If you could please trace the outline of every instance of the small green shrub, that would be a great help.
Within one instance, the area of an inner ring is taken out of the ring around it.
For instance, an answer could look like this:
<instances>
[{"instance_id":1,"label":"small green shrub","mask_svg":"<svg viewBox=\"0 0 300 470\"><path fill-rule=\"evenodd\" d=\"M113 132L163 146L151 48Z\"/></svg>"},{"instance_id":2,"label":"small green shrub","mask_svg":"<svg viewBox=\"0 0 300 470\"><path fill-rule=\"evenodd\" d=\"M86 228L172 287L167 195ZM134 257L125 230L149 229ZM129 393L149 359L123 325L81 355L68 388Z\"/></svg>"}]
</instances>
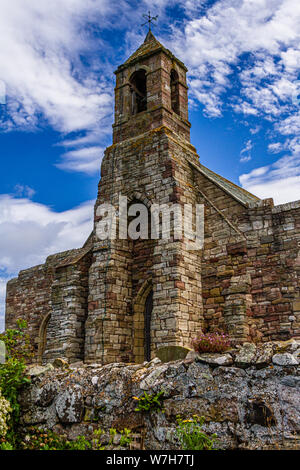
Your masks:
<instances>
[{"instance_id":1,"label":"small green shrub","mask_svg":"<svg viewBox=\"0 0 300 470\"><path fill-rule=\"evenodd\" d=\"M197 415L193 415L192 419L183 419L179 416L177 416L177 421L178 425L176 429L176 433L181 443L183 450L215 450L214 445L217 437L216 434L209 436L202 431L202 427L205 421L205 417L200 417Z\"/></svg>"},{"instance_id":2,"label":"small green shrub","mask_svg":"<svg viewBox=\"0 0 300 470\"><path fill-rule=\"evenodd\" d=\"M7 357L12 357L23 361L28 362L32 359L33 355L33 348L30 342L30 338L26 331L28 325L26 321L22 319L18 319L16 322L16 329L8 329L3 333L0 334L0 340L4 342L6 349Z\"/></svg>"},{"instance_id":3,"label":"small green shrub","mask_svg":"<svg viewBox=\"0 0 300 470\"><path fill-rule=\"evenodd\" d=\"M93 450L106 450L109 448L128 447L132 440L131 434L131 430L125 428L119 432L114 428L109 429L109 438L105 443L106 434L103 429L100 428L93 431L93 437L91 442ZM118 444L116 442L116 438L119 433L120 436Z\"/></svg>"},{"instance_id":4,"label":"small green shrub","mask_svg":"<svg viewBox=\"0 0 300 470\"><path fill-rule=\"evenodd\" d=\"M28 428L25 435L22 440L20 444L21 449L26 450L65 450L68 442L65 436L56 434L52 431L32 426L33 427Z\"/></svg>"},{"instance_id":5,"label":"small green shrub","mask_svg":"<svg viewBox=\"0 0 300 470\"><path fill-rule=\"evenodd\" d=\"M145 412L156 411L164 412L162 398L164 394L164 389L156 394L149 394L145 391L142 397L133 397L134 400L138 401L138 405L135 409L135 411Z\"/></svg>"},{"instance_id":6,"label":"small green shrub","mask_svg":"<svg viewBox=\"0 0 300 470\"><path fill-rule=\"evenodd\" d=\"M105 450L109 447L117 448L120 447L128 447L132 440L131 435L131 430L125 428L119 432L114 428L109 429L109 439L106 438L107 435L103 429L98 429L94 430L91 440L89 440L84 436L77 436L77 438L73 440L68 440L66 435L60 435L50 430L46 430L33 426L26 430L26 433L21 440L20 447L23 450ZM116 443L116 437L118 438L118 442ZM105 438L107 439L105 443Z\"/></svg>"},{"instance_id":7,"label":"small green shrub","mask_svg":"<svg viewBox=\"0 0 300 470\"><path fill-rule=\"evenodd\" d=\"M100 428L93 431L92 446L93 450L105 450L106 447L105 446L103 440L104 434L105 436L105 431L102 429Z\"/></svg>"},{"instance_id":8,"label":"small green shrub","mask_svg":"<svg viewBox=\"0 0 300 470\"><path fill-rule=\"evenodd\" d=\"M91 442L86 439L85 436L77 436L77 437L75 440L71 441L66 441L66 450L90 450L92 449L92 445Z\"/></svg>"},{"instance_id":9,"label":"small green shrub","mask_svg":"<svg viewBox=\"0 0 300 470\"><path fill-rule=\"evenodd\" d=\"M114 428L109 429L110 439L108 445L113 447L116 443L117 437L119 440L118 445L121 447L128 447L130 444L132 440L131 434L131 430L127 428L125 428L119 432Z\"/></svg>"},{"instance_id":10,"label":"small green shrub","mask_svg":"<svg viewBox=\"0 0 300 470\"><path fill-rule=\"evenodd\" d=\"M13 450L14 450L14 448L12 444L6 441L4 441L0 443L0 450L4 451Z\"/></svg>"},{"instance_id":11,"label":"small green shrub","mask_svg":"<svg viewBox=\"0 0 300 470\"><path fill-rule=\"evenodd\" d=\"M0 340L5 343L6 351L6 362L0 365L0 390L3 397L9 401L11 410L9 418L7 422L8 428L5 440L1 445L8 448L10 444L14 449L18 438L17 433L17 427L20 415L20 406L18 400L18 395L21 388L30 382L29 378L25 376L26 362L32 357L32 349L30 343L29 336L24 332L28 324L23 320L17 320L17 329L9 329L4 333L0 335Z\"/></svg>"},{"instance_id":12,"label":"small green shrub","mask_svg":"<svg viewBox=\"0 0 300 470\"><path fill-rule=\"evenodd\" d=\"M25 376L24 374L26 366L21 360L14 358L9 358L5 363L0 365L0 389L3 396L10 402L12 413L11 412L10 428L16 425L19 419L20 411L20 406L18 400L18 393L22 386L26 384L30 383L30 379Z\"/></svg>"},{"instance_id":13,"label":"small green shrub","mask_svg":"<svg viewBox=\"0 0 300 470\"><path fill-rule=\"evenodd\" d=\"M132 442L131 431L130 429L126 428L124 428L124 429L120 431L121 436L120 441L120 446L125 447L129 447L130 443Z\"/></svg>"}]
</instances>

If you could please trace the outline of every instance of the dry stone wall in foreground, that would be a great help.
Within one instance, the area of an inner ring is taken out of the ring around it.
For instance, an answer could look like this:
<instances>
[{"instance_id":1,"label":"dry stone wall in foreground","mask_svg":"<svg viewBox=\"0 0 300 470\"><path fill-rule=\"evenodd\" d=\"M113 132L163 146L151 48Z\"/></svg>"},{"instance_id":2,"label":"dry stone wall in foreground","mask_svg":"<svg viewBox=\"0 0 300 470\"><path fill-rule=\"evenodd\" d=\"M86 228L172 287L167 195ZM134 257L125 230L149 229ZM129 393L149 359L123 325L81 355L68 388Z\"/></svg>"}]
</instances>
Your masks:
<instances>
[{"instance_id":1,"label":"dry stone wall in foreground","mask_svg":"<svg viewBox=\"0 0 300 470\"><path fill-rule=\"evenodd\" d=\"M189 419L193 414L206 416L204 431L218 434L219 446L224 449L298 449L300 444L299 365L300 342L293 340L283 343L267 343L258 348L250 342L225 354L207 354L199 355L190 351L185 359L164 363L157 358L147 363L137 364L112 363L105 366L79 363L56 369L51 363L46 366L30 366L28 372L33 381L23 392L21 397L22 409L21 423L23 427L35 425L65 433L72 439L79 435L90 436L94 429L101 428L107 431L112 427L119 429L130 428L134 433L143 435L145 449L180 449L175 433L177 414ZM164 389L164 413L152 412L143 414L134 410L137 402L131 397L140 397L145 392L155 394Z\"/></svg>"}]
</instances>

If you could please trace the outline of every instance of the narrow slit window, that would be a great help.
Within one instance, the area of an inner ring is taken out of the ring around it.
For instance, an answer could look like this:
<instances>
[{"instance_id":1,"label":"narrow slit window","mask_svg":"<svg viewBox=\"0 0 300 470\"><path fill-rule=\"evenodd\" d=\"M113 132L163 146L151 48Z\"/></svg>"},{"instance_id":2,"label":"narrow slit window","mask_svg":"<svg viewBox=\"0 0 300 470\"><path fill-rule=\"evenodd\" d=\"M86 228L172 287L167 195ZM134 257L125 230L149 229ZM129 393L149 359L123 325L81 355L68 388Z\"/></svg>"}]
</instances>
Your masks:
<instances>
[{"instance_id":1,"label":"narrow slit window","mask_svg":"<svg viewBox=\"0 0 300 470\"><path fill-rule=\"evenodd\" d=\"M153 292L151 289L151 291L148 295L145 304L144 325L144 334L145 338L144 349L144 356L145 360L149 362L151 359L151 321L153 305Z\"/></svg>"},{"instance_id":2,"label":"narrow slit window","mask_svg":"<svg viewBox=\"0 0 300 470\"><path fill-rule=\"evenodd\" d=\"M180 114L179 105L179 78L178 73L174 70L172 70L170 76L171 99L171 107L174 112L178 114Z\"/></svg>"}]
</instances>

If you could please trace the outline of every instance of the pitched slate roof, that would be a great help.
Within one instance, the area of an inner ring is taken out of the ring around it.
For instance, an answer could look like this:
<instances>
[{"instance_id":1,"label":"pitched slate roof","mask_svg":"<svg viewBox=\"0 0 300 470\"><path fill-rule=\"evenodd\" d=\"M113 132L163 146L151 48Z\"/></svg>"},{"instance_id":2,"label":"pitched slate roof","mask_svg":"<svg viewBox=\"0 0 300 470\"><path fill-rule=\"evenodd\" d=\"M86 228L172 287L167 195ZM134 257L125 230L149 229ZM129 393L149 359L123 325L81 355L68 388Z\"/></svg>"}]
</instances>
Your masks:
<instances>
[{"instance_id":1,"label":"pitched slate roof","mask_svg":"<svg viewBox=\"0 0 300 470\"><path fill-rule=\"evenodd\" d=\"M70 252L67 257L62 260L61 262L56 265L56 268L64 267L78 263L82 258L90 252L93 246L93 238L94 232L92 231L82 248L78 249L70 250Z\"/></svg>"},{"instance_id":2,"label":"pitched slate roof","mask_svg":"<svg viewBox=\"0 0 300 470\"><path fill-rule=\"evenodd\" d=\"M232 182L217 174L200 163L196 164L189 162L193 168L197 170L214 183L239 202L246 206L250 204L257 203L261 201L261 199L244 189L238 186Z\"/></svg>"},{"instance_id":3,"label":"pitched slate roof","mask_svg":"<svg viewBox=\"0 0 300 470\"><path fill-rule=\"evenodd\" d=\"M126 60L124 64L120 65L117 70L118 71L138 61L144 56L148 56L159 51L164 51L171 59L176 61L186 70L187 70L184 64L177 58L156 39L151 30L150 30L147 35L142 45Z\"/></svg>"}]
</instances>

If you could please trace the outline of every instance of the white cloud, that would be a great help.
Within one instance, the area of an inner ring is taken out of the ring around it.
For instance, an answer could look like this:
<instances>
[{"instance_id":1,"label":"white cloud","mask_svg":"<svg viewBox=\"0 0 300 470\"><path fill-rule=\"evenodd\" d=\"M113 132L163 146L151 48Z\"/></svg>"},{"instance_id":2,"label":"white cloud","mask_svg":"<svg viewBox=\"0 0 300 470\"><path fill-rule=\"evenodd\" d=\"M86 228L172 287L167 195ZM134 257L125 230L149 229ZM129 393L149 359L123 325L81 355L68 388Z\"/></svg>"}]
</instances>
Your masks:
<instances>
[{"instance_id":1,"label":"white cloud","mask_svg":"<svg viewBox=\"0 0 300 470\"><path fill-rule=\"evenodd\" d=\"M300 118L298 97L299 93L300 51L300 0L218 0L209 8L186 19L183 30L174 27L174 37L170 45L188 66L190 91L193 100L200 102L204 105L206 115L214 117L221 116L225 108L230 108L236 113L267 120L273 127L269 134L273 141L268 147L271 154L283 150L291 152L268 167L257 168L248 174L241 175L240 180L244 187L262 197L274 197L277 203L300 198L299 186L300 164ZM241 153L241 162L249 161L252 155L245 148Z\"/></svg>"},{"instance_id":2,"label":"white cloud","mask_svg":"<svg viewBox=\"0 0 300 470\"><path fill-rule=\"evenodd\" d=\"M287 155L281 158L274 163L266 166L254 169L250 173L241 175L239 179L242 186L243 187L261 198L269 198L273 197L275 203L280 204L296 200L300 200L300 152L299 154Z\"/></svg>"},{"instance_id":3,"label":"white cloud","mask_svg":"<svg viewBox=\"0 0 300 470\"><path fill-rule=\"evenodd\" d=\"M105 62L101 65L100 56L96 67L84 65L79 56L95 48L88 35L88 23L92 21L104 24L109 22L109 18L114 12L113 2L106 0L63 0L52 0L48 2L37 0L11 0L1 3L0 27L2 39L0 43L0 81L6 85L6 104L0 125L5 130L23 129L33 130L43 124L43 120L56 130L64 134L80 132L95 133L103 138L110 130L110 122L112 111L112 89L111 76L107 74ZM68 169L91 172L91 163L84 165L84 154L82 160L76 159L77 164L69 165ZM90 146L88 140L84 146ZM97 46L101 45L100 38Z\"/></svg>"},{"instance_id":4,"label":"white cloud","mask_svg":"<svg viewBox=\"0 0 300 470\"><path fill-rule=\"evenodd\" d=\"M92 228L93 206L93 202L84 203L78 207L62 212L55 212L46 206L24 198L17 199L9 195L0 195L0 236L1 240L0 251L0 269L5 269L9 273L14 272L26 266L31 266L38 263L51 253L80 246L88 236Z\"/></svg>"},{"instance_id":5,"label":"white cloud","mask_svg":"<svg viewBox=\"0 0 300 470\"><path fill-rule=\"evenodd\" d=\"M8 279L16 275L18 271L44 262L47 256L58 252L82 246L92 230L93 210L94 201L89 201L75 208L62 212L56 212L44 205L33 202L25 198L18 199L8 195L1 195L0 200L0 237L1 241L0 248L0 331L1 329L1 316L3 323L5 296L5 286Z\"/></svg>"},{"instance_id":6,"label":"white cloud","mask_svg":"<svg viewBox=\"0 0 300 470\"><path fill-rule=\"evenodd\" d=\"M35 190L27 185L16 184L14 188L15 195L18 197L24 197L30 199L33 197L36 192Z\"/></svg>"},{"instance_id":7,"label":"white cloud","mask_svg":"<svg viewBox=\"0 0 300 470\"><path fill-rule=\"evenodd\" d=\"M235 72L239 80L238 92L233 92L231 105L236 113L276 118L286 112L291 113L295 112L292 102L297 86L295 82L300 69L300 4L298 0L218 0L197 19L197 14L186 21L183 32L174 28L173 46L189 67L191 93L197 100L204 104L206 113L212 116L221 115L224 104L224 93L238 83L231 80L230 74Z\"/></svg>"},{"instance_id":8,"label":"white cloud","mask_svg":"<svg viewBox=\"0 0 300 470\"><path fill-rule=\"evenodd\" d=\"M252 152L253 145L251 140L248 140L245 144L244 148L241 150L240 155L240 162L244 163L250 161L252 157L251 154L251 150Z\"/></svg>"},{"instance_id":9,"label":"white cloud","mask_svg":"<svg viewBox=\"0 0 300 470\"><path fill-rule=\"evenodd\" d=\"M299 111L293 115L290 116L283 120L282 120L276 124L276 128L281 134L286 135L294 135L299 136L300 134L300 111Z\"/></svg>"},{"instance_id":10,"label":"white cloud","mask_svg":"<svg viewBox=\"0 0 300 470\"><path fill-rule=\"evenodd\" d=\"M256 126L255 127L250 129L250 133L253 135L258 134L260 132L261 128L262 127L258 125Z\"/></svg>"},{"instance_id":11,"label":"white cloud","mask_svg":"<svg viewBox=\"0 0 300 470\"><path fill-rule=\"evenodd\" d=\"M93 173L99 169L100 165L100 161L104 151L103 147L95 146L85 147L75 150L71 150L63 154L63 162L56 165L59 168L72 171L72 170L81 171L87 173Z\"/></svg>"},{"instance_id":12,"label":"white cloud","mask_svg":"<svg viewBox=\"0 0 300 470\"><path fill-rule=\"evenodd\" d=\"M297 176L284 178L284 179L277 178L273 180L254 181L249 184L242 185L243 187L254 194L263 199L268 198L273 198L276 205L277 204L281 204L297 200L300 200L300 175Z\"/></svg>"},{"instance_id":13,"label":"white cloud","mask_svg":"<svg viewBox=\"0 0 300 470\"><path fill-rule=\"evenodd\" d=\"M283 147L282 143L278 142L277 143L273 143L268 145L268 149L270 153L278 153L282 151Z\"/></svg>"}]
</instances>

